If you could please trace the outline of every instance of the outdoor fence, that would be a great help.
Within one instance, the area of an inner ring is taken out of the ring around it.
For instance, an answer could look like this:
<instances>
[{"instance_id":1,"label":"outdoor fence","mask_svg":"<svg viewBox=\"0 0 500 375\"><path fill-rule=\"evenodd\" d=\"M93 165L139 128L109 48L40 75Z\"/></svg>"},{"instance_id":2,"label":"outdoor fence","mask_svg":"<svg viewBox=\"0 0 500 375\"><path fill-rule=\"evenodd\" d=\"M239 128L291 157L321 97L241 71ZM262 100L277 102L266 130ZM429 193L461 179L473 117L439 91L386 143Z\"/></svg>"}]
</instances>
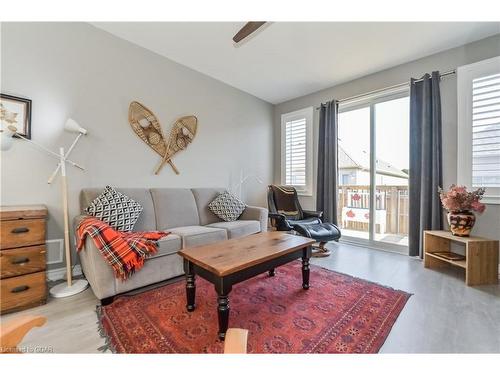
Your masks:
<instances>
[{"instance_id":1,"label":"outdoor fence","mask_svg":"<svg viewBox=\"0 0 500 375\"><path fill-rule=\"evenodd\" d=\"M384 186L377 186L375 195L376 199L375 205L376 209L375 211L376 224L375 229L377 233L384 233L400 235L408 235L408 214L409 210L408 193L408 186ZM339 188L338 222L346 229L362 231L368 232L369 220L371 215L369 211L370 201L370 187L366 185L341 185Z\"/></svg>"}]
</instances>

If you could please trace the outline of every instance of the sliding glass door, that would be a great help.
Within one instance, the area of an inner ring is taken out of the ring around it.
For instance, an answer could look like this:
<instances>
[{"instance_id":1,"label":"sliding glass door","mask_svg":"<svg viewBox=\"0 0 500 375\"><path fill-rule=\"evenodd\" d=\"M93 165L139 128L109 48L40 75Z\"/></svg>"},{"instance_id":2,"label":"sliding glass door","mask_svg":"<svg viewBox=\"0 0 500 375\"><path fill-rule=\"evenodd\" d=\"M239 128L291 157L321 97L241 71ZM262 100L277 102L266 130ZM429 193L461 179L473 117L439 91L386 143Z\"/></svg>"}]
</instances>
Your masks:
<instances>
[{"instance_id":1,"label":"sliding glass door","mask_svg":"<svg viewBox=\"0 0 500 375\"><path fill-rule=\"evenodd\" d=\"M339 202L338 221L344 238L359 243L405 252L407 251L408 217L409 138L409 99L407 91L373 98L362 103L341 106L339 116L339 138L338 142L339 162L338 178L339 184L338 198Z\"/></svg>"},{"instance_id":2,"label":"sliding glass door","mask_svg":"<svg viewBox=\"0 0 500 375\"><path fill-rule=\"evenodd\" d=\"M383 242L408 246L408 189L409 167L409 96L375 104L375 152L376 156L375 183L376 204L375 229L374 239Z\"/></svg>"},{"instance_id":3,"label":"sliding glass door","mask_svg":"<svg viewBox=\"0 0 500 375\"><path fill-rule=\"evenodd\" d=\"M369 240L370 195L370 107L363 107L339 113L338 146L339 174L338 172L339 190L338 203L339 211L338 222L343 230L341 235Z\"/></svg>"}]
</instances>

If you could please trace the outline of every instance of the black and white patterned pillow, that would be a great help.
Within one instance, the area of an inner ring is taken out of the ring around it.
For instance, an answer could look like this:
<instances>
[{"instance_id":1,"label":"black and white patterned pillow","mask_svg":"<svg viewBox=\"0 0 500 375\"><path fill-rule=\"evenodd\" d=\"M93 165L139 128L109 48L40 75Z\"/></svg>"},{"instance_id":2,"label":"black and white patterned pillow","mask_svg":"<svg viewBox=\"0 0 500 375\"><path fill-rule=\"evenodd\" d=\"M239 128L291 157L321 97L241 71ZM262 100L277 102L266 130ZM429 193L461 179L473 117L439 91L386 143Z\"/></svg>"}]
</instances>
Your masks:
<instances>
[{"instance_id":1,"label":"black and white patterned pillow","mask_svg":"<svg viewBox=\"0 0 500 375\"><path fill-rule=\"evenodd\" d=\"M134 226L138 219L143 208L139 203L109 186L106 186L103 192L97 197L93 201L85 210L87 214L95 217L107 223L116 230L125 232L132 231Z\"/></svg>"},{"instance_id":2,"label":"black and white patterned pillow","mask_svg":"<svg viewBox=\"0 0 500 375\"><path fill-rule=\"evenodd\" d=\"M226 190L225 192L219 194L208 206L211 211L217 216L221 219L225 221L236 221L246 208L246 204L238 198Z\"/></svg>"}]
</instances>

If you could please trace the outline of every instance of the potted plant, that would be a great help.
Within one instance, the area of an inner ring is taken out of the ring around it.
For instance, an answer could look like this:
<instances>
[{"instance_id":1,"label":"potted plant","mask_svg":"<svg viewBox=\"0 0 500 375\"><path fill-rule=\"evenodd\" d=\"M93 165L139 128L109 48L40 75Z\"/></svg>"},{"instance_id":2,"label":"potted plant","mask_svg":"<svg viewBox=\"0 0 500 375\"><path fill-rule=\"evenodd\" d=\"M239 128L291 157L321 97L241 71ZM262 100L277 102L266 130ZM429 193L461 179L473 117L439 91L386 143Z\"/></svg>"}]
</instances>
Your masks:
<instances>
[{"instance_id":1,"label":"potted plant","mask_svg":"<svg viewBox=\"0 0 500 375\"><path fill-rule=\"evenodd\" d=\"M439 187L439 192L442 205L448 212L447 216L452 234L457 236L468 237L474 225L476 220L474 212L482 213L486 208L485 204L480 202L485 192L485 188L480 188L470 193L465 186L459 186L454 184L446 191Z\"/></svg>"}]
</instances>

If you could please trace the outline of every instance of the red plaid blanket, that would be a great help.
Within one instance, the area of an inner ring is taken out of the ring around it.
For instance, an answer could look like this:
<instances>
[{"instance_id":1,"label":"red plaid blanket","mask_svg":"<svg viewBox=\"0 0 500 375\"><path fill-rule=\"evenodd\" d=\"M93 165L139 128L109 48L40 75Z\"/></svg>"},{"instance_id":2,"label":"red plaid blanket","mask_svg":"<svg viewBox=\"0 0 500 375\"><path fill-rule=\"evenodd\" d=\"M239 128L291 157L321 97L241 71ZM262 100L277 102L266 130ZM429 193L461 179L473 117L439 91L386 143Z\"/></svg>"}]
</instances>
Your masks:
<instances>
[{"instance_id":1,"label":"red plaid blanket","mask_svg":"<svg viewBox=\"0 0 500 375\"><path fill-rule=\"evenodd\" d=\"M157 252L158 245L157 240L169 234L169 232L154 231L148 232L121 232L114 229L104 222L93 217L89 217L82 220L77 228L77 252L83 248L86 236L89 235L93 240L96 246L105 259L113 269L116 278L125 280L142 267L146 258Z\"/></svg>"}]
</instances>

